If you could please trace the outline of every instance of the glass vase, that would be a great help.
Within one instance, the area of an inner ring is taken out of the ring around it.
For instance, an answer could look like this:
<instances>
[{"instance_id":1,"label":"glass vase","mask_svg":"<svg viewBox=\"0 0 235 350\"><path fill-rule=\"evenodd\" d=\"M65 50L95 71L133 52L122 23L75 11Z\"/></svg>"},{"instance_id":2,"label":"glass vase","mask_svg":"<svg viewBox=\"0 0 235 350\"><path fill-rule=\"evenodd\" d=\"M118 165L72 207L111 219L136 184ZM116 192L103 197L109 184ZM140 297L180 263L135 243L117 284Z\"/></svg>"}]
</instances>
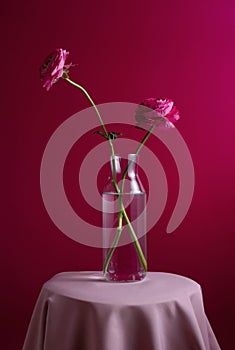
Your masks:
<instances>
[{"instance_id":1,"label":"glass vase","mask_svg":"<svg viewBox=\"0 0 235 350\"><path fill-rule=\"evenodd\" d=\"M138 176L138 166L135 154L130 154L126 157L115 156L110 159L111 169L110 176L102 194L103 226L103 258L104 275L107 281L127 282L142 280L145 277L147 268L146 257L147 250L146 243L146 194Z\"/></svg>"}]
</instances>

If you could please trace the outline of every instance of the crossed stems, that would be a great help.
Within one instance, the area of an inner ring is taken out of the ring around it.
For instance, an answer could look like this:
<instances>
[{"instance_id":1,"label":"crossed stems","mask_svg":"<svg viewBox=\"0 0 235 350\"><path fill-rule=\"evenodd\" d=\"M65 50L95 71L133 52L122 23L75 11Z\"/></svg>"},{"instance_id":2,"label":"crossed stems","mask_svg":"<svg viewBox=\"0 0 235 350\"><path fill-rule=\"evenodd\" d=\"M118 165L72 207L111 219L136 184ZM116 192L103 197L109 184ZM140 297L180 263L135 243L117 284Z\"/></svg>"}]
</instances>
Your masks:
<instances>
[{"instance_id":1,"label":"crossed stems","mask_svg":"<svg viewBox=\"0 0 235 350\"><path fill-rule=\"evenodd\" d=\"M154 129L155 125L151 126L151 127L142 140L140 144L137 148L135 154L134 159L130 160L126 168L123 173L121 181L121 188L119 189L116 179L116 172L115 155L113 145L98 109L90 96L86 90L81 86L69 79L68 75L64 74L63 78L69 83L82 91L85 95L93 107L96 113L99 120L104 133L105 137L108 141L111 152L113 173L113 177L112 181L114 188L117 193L118 197L118 209L119 207L118 216L118 225L116 234L112 245L105 260L103 272L105 277L106 276L109 263L120 238L122 231L123 227L122 223L123 217L125 221L134 243L140 259L142 265L145 271L147 271L147 263L143 253L137 237L123 205L122 199L122 195L124 187L124 182L130 166L135 161L136 157Z\"/></svg>"},{"instance_id":2,"label":"crossed stems","mask_svg":"<svg viewBox=\"0 0 235 350\"><path fill-rule=\"evenodd\" d=\"M132 237L137 251L142 265L145 271L147 271L147 263L143 253L137 237L123 205L122 196L124 188L124 184L125 178L131 165L135 162L137 156L144 144L147 140L151 134L155 126L153 124L142 140L135 153L133 159L129 160L128 164L124 171L122 175L120 191L115 181L113 179L113 184L115 189L118 194L118 225L116 234L112 245L107 255L106 260L104 266L104 276L106 276L108 266L121 235L123 227L122 224L122 219L124 218L131 236Z\"/></svg>"}]
</instances>

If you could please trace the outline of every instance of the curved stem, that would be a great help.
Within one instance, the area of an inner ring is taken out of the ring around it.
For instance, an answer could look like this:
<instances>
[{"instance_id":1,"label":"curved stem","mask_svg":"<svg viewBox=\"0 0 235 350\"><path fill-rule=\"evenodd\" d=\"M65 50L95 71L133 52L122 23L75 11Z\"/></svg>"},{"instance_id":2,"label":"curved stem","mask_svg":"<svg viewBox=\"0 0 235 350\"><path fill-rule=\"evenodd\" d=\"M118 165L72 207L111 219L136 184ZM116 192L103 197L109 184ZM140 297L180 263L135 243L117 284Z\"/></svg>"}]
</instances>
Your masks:
<instances>
[{"instance_id":1,"label":"curved stem","mask_svg":"<svg viewBox=\"0 0 235 350\"><path fill-rule=\"evenodd\" d=\"M64 77L64 81L65 80L69 83L82 91L85 95L93 107L96 113L99 120L105 136L109 143L110 148L112 157L113 168L113 172L115 181L116 181L116 174L115 159L115 155L113 145L106 128L98 109L91 97L85 89L80 85L71 80L67 77Z\"/></svg>"},{"instance_id":2,"label":"curved stem","mask_svg":"<svg viewBox=\"0 0 235 350\"><path fill-rule=\"evenodd\" d=\"M108 133L105 126L101 116L98 109L90 96L86 90L80 85L74 82L67 77L63 78L72 85L76 87L82 91L85 95L91 104L94 108L99 120L104 132L105 136L108 137Z\"/></svg>"}]
</instances>

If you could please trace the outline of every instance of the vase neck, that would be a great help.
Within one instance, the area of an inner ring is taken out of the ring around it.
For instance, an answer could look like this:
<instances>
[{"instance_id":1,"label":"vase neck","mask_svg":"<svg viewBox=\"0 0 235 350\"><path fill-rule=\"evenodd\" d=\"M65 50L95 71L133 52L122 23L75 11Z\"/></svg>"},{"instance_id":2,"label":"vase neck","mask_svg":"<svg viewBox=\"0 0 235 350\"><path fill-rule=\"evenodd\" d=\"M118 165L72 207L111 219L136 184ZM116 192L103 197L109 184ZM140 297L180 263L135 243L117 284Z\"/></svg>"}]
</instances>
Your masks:
<instances>
[{"instance_id":1,"label":"vase neck","mask_svg":"<svg viewBox=\"0 0 235 350\"><path fill-rule=\"evenodd\" d=\"M114 174L114 168L115 166L115 171L117 176L121 177L126 170L126 177L132 178L136 177L138 170L138 156L137 156L134 154L128 154L127 156L123 156L115 155L113 159L113 157L110 158L110 162L112 174Z\"/></svg>"},{"instance_id":2,"label":"vase neck","mask_svg":"<svg viewBox=\"0 0 235 350\"><path fill-rule=\"evenodd\" d=\"M111 173L107 182L104 188L104 192L108 193L112 193L116 191L113 181L114 179L118 187L122 193L129 193L136 194L145 192L141 182L138 175L138 157L134 154L129 154L126 156L115 155L114 157L110 156ZM115 171L113 170L115 166Z\"/></svg>"}]
</instances>

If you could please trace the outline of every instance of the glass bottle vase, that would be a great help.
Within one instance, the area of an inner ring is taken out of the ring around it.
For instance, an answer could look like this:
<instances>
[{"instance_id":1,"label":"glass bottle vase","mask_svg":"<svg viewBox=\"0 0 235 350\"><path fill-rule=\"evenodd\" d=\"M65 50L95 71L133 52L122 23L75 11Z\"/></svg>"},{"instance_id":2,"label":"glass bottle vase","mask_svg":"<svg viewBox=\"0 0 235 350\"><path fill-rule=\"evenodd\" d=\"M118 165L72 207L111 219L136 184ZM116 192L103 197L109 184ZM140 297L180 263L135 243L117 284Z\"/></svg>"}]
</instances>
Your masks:
<instances>
[{"instance_id":1,"label":"glass bottle vase","mask_svg":"<svg viewBox=\"0 0 235 350\"><path fill-rule=\"evenodd\" d=\"M111 174L102 194L103 228L103 263L105 279L109 281L128 282L141 280L145 277L147 268L146 257L147 250L146 243L146 194L138 176L138 166L135 154L130 154L126 157L115 156L110 160L111 168Z\"/></svg>"}]
</instances>

